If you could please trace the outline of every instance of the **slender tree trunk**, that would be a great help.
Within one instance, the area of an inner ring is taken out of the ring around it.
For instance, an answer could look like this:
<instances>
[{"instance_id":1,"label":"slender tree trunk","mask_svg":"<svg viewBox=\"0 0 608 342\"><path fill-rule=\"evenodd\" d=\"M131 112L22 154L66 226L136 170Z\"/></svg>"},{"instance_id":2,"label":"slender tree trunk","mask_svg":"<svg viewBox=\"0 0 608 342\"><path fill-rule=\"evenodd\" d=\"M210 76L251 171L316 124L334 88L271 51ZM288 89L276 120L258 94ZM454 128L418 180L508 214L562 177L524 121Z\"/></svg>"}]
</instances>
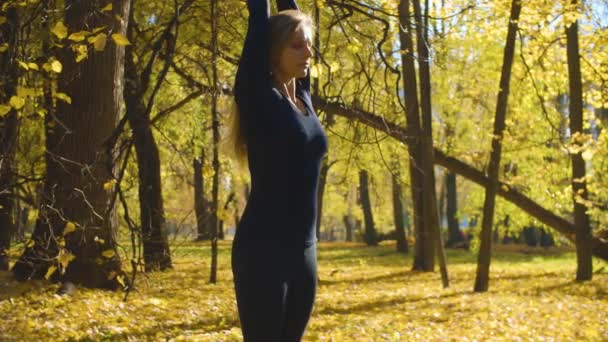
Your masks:
<instances>
[{"instance_id":1,"label":"slender tree trunk","mask_svg":"<svg viewBox=\"0 0 608 342\"><path fill-rule=\"evenodd\" d=\"M395 226L396 234L396 248L397 252L406 253L408 252L408 247L407 240L405 235L404 216L403 203L401 185L398 179L398 175L394 174L392 176L392 186L393 208L393 214Z\"/></svg>"},{"instance_id":2,"label":"slender tree trunk","mask_svg":"<svg viewBox=\"0 0 608 342\"><path fill-rule=\"evenodd\" d=\"M149 111L144 101L144 95L149 85L149 70L144 71L145 75L139 75L135 63L132 45L128 45L126 49L125 70L125 84L124 97L126 105L126 115L132 130L138 165L139 196L141 229L143 243L145 270L147 272L172 268L169 246L166 232L161 180L161 169L159 151L151 128ZM128 35L129 41L135 41L133 25L129 25ZM130 20L133 20L134 7L130 9Z\"/></svg>"},{"instance_id":3,"label":"slender tree trunk","mask_svg":"<svg viewBox=\"0 0 608 342\"><path fill-rule=\"evenodd\" d=\"M453 247L461 244L464 242L463 235L460 229L457 214L457 193L456 174L446 170L445 180L446 184L446 212L448 227L448 236L447 247Z\"/></svg>"},{"instance_id":4,"label":"slender tree trunk","mask_svg":"<svg viewBox=\"0 0 608 342\"><path fill-rule=\"evenodd\" d=\"M574 223L576 231L577 270L576 279L579 281L592 280L592 234L590 222L585 203L588 198L586 183L585 162L582 157L581 147L584 143L582 86L578 37L578 23L575 19L566 29L567 37L567 52L570 99L569 103L570 129L572 136L572 145L578 151L571 153L572 163L572 185L574 209ZM578 7L577 0L572 0L571 4Z\"/></svg>"},{"instance_id":5,"label":"slender tree trunk","mask_svg":"<svg viewBox=\"0 0 608 342\"><path fill-rule=\"evenodd\" d=\"M210 283L216 283L217 279L217 267L218 247L217 245L219 224L218 219L219 183L220 168L218 151L220 138L219 131L219 114L217 109L217 105L219 92L218 84L217 65L218 46L217 41L217 0L211 0L211 22L212 40L211 44L212 50L212 56L211 60L213 85L212 96L212 114L213 146L213 166L214 172L212 188L212 201L211 216L212 220L211 233L211 266Z\"/></svg>"},{"instance_id":6,"label":"slender tree trunk","mask_svg":"<svg viewBox=\"0 0 608 342\"><path fill-rule=\"evenodd\" d=\"M77 62L71 49L65 48L59 53L63 69L58 78L58 91L70 95L72 104L57 100L56 112L52 119L53 125L47 129L47 176L45 182L45 204L41 211L36 228L32 236L34 243L27 248L13 269L18 279L25 279L44 276L49 266L59 266L60 272L64 271L63 280L82 284L88 287L116 288L121 281L116 277L122 274L119 257L116 252L116 237L117 221L108 185L113 178L114 152L108 152L103 144L116 127L118 115L121 111L124 48L110 42L103 51L90 52L84 60ZM128 21L129 1L113 1L113 11L100 15L98 3L84 1L68 0L65 4L65 22L72 32L103 26L113 33L125 33L125 25ZM124 21L117 21L115 16L120 16Z\"/></svg>"},{"instance_id":7,"label":"slender tree trunk","mask_svg":"<svg viewBox=\"0 0 608 342\"><path fill-rule=\"evenodd\" d=\"M503 132L505 128L505 123L510 86L510 79L514 53L519 16L521 9L521 4L520 0L512 0L511 11L504 54L494 125L491 154L488 169L488 178L490 183L485 190L485 197L481 233L481 243L478 257L476 278L474 288L474 292L484 292L488 290L489 284L489 275L491 255L492 233L496 195L499 182L498 177L499 175Z\"/></svg>"},{"instance_id":8,"label":"slender tree trunk","mask_svg":"<svg viewBox=\"0 0 608 342\"><path fill-rule=\"evenodd\" d=\"M205 199L204 190L203 167L204 169L204 153L201 154L200 158L195 158L193 162L194 174L194 194L195 208L197 227L197 241L201 241L209 239L209 212L207 208L207 203Z\"/></svg>"},{"instance_id":9,"label":"slender tree trunk","mask_svg":"<svg viewBox=\"0 0 608 342\"><path fill-rule=\"evenodd\" d=\"M406 51L401 55L402 63L403 85L404 85L407 129L410 137L407 141L409 160L409 166L415 238L413 270L432 271L434 266L433 250L428 249L430 238L426 224L424 220L423 203L424 175L422 171L423 164L421 159L422 149L421 141L422 137L417 91L417 82L413 41L414 36L410 19L410 0L401 0L399 7L400 30L399 34L402 51Z\"/></svg>"},{"instance_id":10,"label":"slender tree trunk","mask_svg":"<svg viewBox=\"0 0 608 342\"><path fill-rule=\"evenodd\" d=\"M321 167L319 176L319 180L317 194L317 213L316 228L316 232L317 240L320 240L321 233L320 229L322 221L323 207L323 201L328 172L331 165L328 162L328 157L326 156L323 160Z\"/></svg>"},{"instance_id":11,"label":"slender tree trunk","mask_svg":"<svg viewBox=\"0 0 608 342\"><path fill-rule=\"evenodd\" d=\"M0 270L9 270L8 250L15 231L14 198L13 193L17 190L14 185L16 167L15 158L19 122L16 111L13 107L7 114L0 114ZM16 94L18 78L17 56L19 44L19 16L16 7L8 7L4 13L6 20L0 27L0 44L8 44L8 49L0 55L0 104L9 103L10 98Z\"/></svg>"},{"instance_id":12,"label":"slender tree trunk","mask_svg":"<svg viewBox=\"0 0 608 342\"><path fill-rule=\"evenodd\" d=\"M361 204L364 215L365 227L364 239L367 245L374 246L378 244L378 238L374 223L373 215L369 193L369 179L368 174L366 170L360 170L359 173L360 188L360 192Z\"/></svg>"},{"instance_id":13,"label":"slender tree trunk","mask_svg":"<svg viewBox=\"0 0 608 342\"><path fill-rule=\"evenodd\" d=\"M414 0L414 14L416 19L417 47L419 57L420 90L422 121L422 162L424 177L423 212L425 216L425 221L427 225L427 232L431 234L431 239L427 243L426 248L432 251L436 251L439 261L443 286L448 288L449 284L447 271L446 258L439 225L439 218L437 208L437 200L435 184L432 126L431 88L430 67L430 58L428 48L428 14L429 4L427 0L425 6L425 14L423 19L419 0Z\"/></svg>"}]
</instances>

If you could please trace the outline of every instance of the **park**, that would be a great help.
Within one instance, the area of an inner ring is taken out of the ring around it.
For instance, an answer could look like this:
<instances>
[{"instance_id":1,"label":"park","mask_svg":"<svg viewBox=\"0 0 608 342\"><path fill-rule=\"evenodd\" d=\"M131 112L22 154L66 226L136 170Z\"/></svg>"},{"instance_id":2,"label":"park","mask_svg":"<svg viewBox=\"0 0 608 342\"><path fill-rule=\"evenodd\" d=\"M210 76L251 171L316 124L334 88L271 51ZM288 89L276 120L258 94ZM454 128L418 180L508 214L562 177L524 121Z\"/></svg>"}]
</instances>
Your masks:
<instances>
[{"instance_id":1,"label":"park","mask_svg":"<svg viewBox=\"0 0 608 342\"><path fill-rule=\"evenodd\" d=\"M272 305L251 304L266 282L281 278L287 290L281 311L289 307L303 279L313 288L301 341L608 341L608 130L608 7L607 0L297 0L90 0L0 0L0 341L274 341L252 337ZM294 266L303 254L313 278L302 278ZM279 20L293 20L294 26L283 37ZM266 265L286 267L256 276Z\"/></svg>"}]
</instances>

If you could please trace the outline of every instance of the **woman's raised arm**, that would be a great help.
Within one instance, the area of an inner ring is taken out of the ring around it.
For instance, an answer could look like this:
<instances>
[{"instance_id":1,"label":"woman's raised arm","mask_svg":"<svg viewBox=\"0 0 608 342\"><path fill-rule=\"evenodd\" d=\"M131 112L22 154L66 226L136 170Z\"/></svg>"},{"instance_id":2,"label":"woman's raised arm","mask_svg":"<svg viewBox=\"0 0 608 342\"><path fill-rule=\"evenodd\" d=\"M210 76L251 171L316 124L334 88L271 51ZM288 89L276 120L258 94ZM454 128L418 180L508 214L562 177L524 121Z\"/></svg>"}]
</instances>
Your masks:
<instances>
[{"instance_id":1,"label":"woman's raised arm","mask_svg":"<svg viewBox=\"0 0 608 342\"><path fill-rule=\"evenodd\" d=\"M269 49L269 36L268 32L269 28L268 24L270 11L268 0L247 0L247 4L249 12L248 27L246 36L235 80L235 97L240 106L256 106L256 100L260 100L263 97L261 91L271 90L272 84L270 73L269 57L268 53Z\"/></svg>"}]
</instances>

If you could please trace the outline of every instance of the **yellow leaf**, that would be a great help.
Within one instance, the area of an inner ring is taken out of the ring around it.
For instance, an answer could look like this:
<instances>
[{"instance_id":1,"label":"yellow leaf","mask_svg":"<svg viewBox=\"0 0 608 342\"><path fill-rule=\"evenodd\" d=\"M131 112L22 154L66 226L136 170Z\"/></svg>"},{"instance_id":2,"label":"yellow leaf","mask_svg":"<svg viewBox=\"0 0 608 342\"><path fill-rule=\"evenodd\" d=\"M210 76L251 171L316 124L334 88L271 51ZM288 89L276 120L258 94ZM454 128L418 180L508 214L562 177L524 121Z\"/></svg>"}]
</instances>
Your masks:
<instances>
[{"instance_id":1,"label":"yellow leaf","mask_svg":"<svg viewBox=\"0 0 608 342\"><path fill-rule=\"evenodd\" d=\"M36 241L31 239L29 240L25 243L25 246L28 248L33 248L31 247L35 246L36 243L34 242Z\"/></svg>"},{"instance_id":2,"label":"yellow leaf","mask_svg":"<svg viewBox=\"0 0 608 342\"><path fill-rule=\"evenodd\" d=\"M31 88L19 86L17 88L17 96L25 98L26 97L34 97L36 96L36 92L34 88Z\"/></svg>"},{"instance_id":3,"label":"yellow leaf","mask_svg":"<svg viewBox=\"0 0 608 342\"><path fill-rule=\"evenodd\" d=\"M73 103L72 102L71 98L66 94L64 93L56 93L55 92L54 97L65 102L69 104Z\"/></svg>"},{"instance_id":4,"label":"yellow leaf","mask_svg":"<svg viewBox=\"0 0 608 342\"><path fill-rule=\"evenodd\" d=\"M48 280L53 273L57 270L57 267L53 265L49 267L45 275L45 279L47 279Z\"/></svg>"},{"instance_id":5,"label":"yellow leaf","mask_svg":"<svg viewBox=\"0 0 608 342\"><path fill-rule=\"evenodd\" d=\"M115 183L115 180L112 179L107 182L103 184L103 186L104 190L109 191L111 191L112 190Z\"/></svg>"},{"instance_id":6,"label":"yellow leaf","mask_svg":"<svg viewBox=\"0 0 608 342\"><path fill-rule=\"evenodd\" d=\"M102 244L106 241L104 239L100 238L97 236L95 236L94 239L94 241L98 243Z\"/></svg>"},{"instance_id":7,"label":"yellow leaf","mask_svg":"<svg viewBox=\"0 0 608 342\"><path fill-rule=\"evenodd\" d=\"M24 69L27 70L29 70L29 68L28 64L21 61L18 61L19 66Z\"/></svg>"},{"instance_id":8,"label":"yellow leaf","mask_svg":"<svg viewBox=\"0 0 608 342\"><path fill-rule=\"evenodd\" d=\"M112 34L112 38L115 42L116 44L121 46L130 45L130 43L127 38L123 35L118 33L114 34Z\"/></svg>"},{"instance_id":9,"label":"yellow leaf","mask_svg":"<svg viewBox=\"0 0 608 342\"><path fill-rule=\"evenodd\" d=\"M64 229L63 234L64 236L72 232L76 231L76 225L72 222L68 221L65 226Z\"/></svg>"},{"instance_id":10,"label":"yellow leaf","mask_svg":"<svg viewBox=\"0 0 608 342\"><path fill-rule=\"evenodd\" d=\"M14 108L17 110L21 109L25 104L25 99L22 98L18 96L12 96L10 99L9 104Z\"/></svg>"},{"instance_id":11,"label":"yellow leaf","mask_svg":"<svg viewBox=\"0 0 608 342\"><path fill-rule=\"evenodd\" d=\"M67 268L68 264L76 257L73 254L68 251L64 249L62 249L59 254L57 258L59 262L63 269Z\"/></svg>"},{"instance_id":12,"label":"yellow leaf","mask_svg":"<svg viewBox=\"0 0 608 342\"><path fill-rule=\"evenodd\" d=\"M5 52L8 48L9 47L8 43L2 43L4 44L0 44L0 52Z\"/></svg>"},{"instance_id":13,"label":"yellow leaf","mask_svg":"<svg viewBox=\"0 0 608 342\"><path fill-rule=\"evenodd\" d=\"M112 11L112 3L109 3L109 4L105 6L105 7L101 9L101 12L105 12Z\"/></svg>"},{"instance_id":14,"label":"yellow leaf","mask_svg":"<svg viewBox=\"0 0 608 342\"><path fill-rule=\"evenodd\" d=\"M62 71L62 63L57 60L53 60L50 65L51 66L51 70L56 73L61 73Z\"/></svg>"},{"instance_id":15,"label":"yellow leaf","mask_svg":"<svg viewBox=\"0 0 608 342\"><path fill-rule=\"evenodd\" d=\"M67 35L68 29L67 31L67 27L62 23L64 22L58 22L51 30L52 33L60 39L64 39Z\"/></svg>"},{"instance_id":16,"label":"yellow leaf","mask_svg":"<svg viewBox=\"0 0 608 342\"><path fill-rule=\"evenodd\" d=\"M86 45L78 45L75 47L74 48L77 54L76 58L76 62L79 62L88 57L88 49Z\"/></svg>"},{"instance_id":17,"label":"yellow leaf","mask_svg":"<svg viewBox=\"0 0 608 342\"><path fill-rule=\"evenodd\" d=\"M103 51L105 48L107 40L107 36L105 33L101 33L92 38L92 42L96 51Z\"/></svg>"},{"instance_id":18,"label":"yellow leaf","mask_svg":"<svg viewBox=\"0 0 608 342\"><path fill-rule=\"evenodd\" d=\"M6 21L6 17L2 16L0 16L0 25L4 24Z\"/></svg>"},{"instance_id":19,"label":"yellow leaf","mask_svg":"<svg viewBox=\"0 0 608 342\"><path fill-rule=\"evenodd\" d=\"M120 275L116 277L116 279L118 282L123 288L126 287L125 281L124 280L124 276Z\"/></svg>"},{"instance_id":20,"label":"yellow leaf","mask_svg":"<svg viewBox=\"0 0 608 342\"><path fill-rule=\"evenodd\" d=\"M89 33L88 31L78 31L80 32L76 32L69 35L68 39L69 39L75 42L80 42L84 40Z\"/></svg>"},{"instance_id":21,"label":"yellow leaf","mask_svg":"<svg viewBox=\"0 0 608 342\"><path fill-rule=\"evenodd\" d=\"M39 70L39 68L37 64L35 63L29 63L27 64L29 68L30 69L35 70Z\"/></svg>"},{"instance_id":22,"label":"yellow leaf","mask_svg":"<svg viewBox=\"0 0 608 342\"><path fill-rule=\"evenodd\" d=\"M10 106L4 105L0 105L0 117L5 115L9 113L12 107Z\"/></svg>"},{"instance_id":23,"label":"yellow leaf","mask_svg":"<svg viewBox=\"0 0 608 342\"><path fill-rule=\"evenodd\" d=\"M102 256L106 258L111 258L115 255L115 251L113 249L109 249L107 250L106 250L102 252Z\"/></svg>"}]
</instances>

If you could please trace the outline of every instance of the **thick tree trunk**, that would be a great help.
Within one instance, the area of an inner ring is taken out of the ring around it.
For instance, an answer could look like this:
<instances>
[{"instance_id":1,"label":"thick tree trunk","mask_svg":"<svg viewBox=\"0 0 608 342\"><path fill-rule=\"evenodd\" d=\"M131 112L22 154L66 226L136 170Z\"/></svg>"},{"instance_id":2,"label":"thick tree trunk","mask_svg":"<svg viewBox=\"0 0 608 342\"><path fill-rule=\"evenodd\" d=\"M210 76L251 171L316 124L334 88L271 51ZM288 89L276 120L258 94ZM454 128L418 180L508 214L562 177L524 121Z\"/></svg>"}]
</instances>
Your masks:
<instances>
[{"instance_id":1,"label":"thick tree trunk","mask_svg":"<svg viewBox=\"0 0 608 342\"><path fill-rule=\"evenodd\" d=\"M88 287L116 288L120 281L116 276L121 274L119 257L116 252L116 234L117 222L114 209L111 205L111 191L106 190L113 179L114 152L108 152L103 144L116 127L118 115L121 111L124 48L109 42L103 51L91 51L86 59L76 63L74 54L70 48L61 49L60 58L64 70L58 76L57 91L71 96L71 104L58 100L55 114L50 120L47 130L47 176L45 182L44 205L41 209L36 228L32 236L34 243L27 248L13 269L16 276L20 279L43 277L50 266L59 266L60 271L67 265L63 280L82 284ZM107 27L111 33L124 33L130 1L113 1L113 12L99 14L99 3L83 1L69 0L65 3L65 24L74 32L102 26ZM124 21L117 21L115 16L120 16ZM73 256L73 260L67 262Z\"/></svg>"},{"instance_id":2,"label":"thick tree trunk","mask_svg":"<svg viewBox=\"0 0 608 342\"><path fill-rule=\"evenodd\" d=\"M446 170L445 180L446 184L446 212L448 227L448 240L446 244L447 247L453 247L462 245L464 238L459 226L457 214L458 207L457 206L457 191L456 174Z\"/></svg>"},{"instance_id":3,"label":"thick tree trunk","mask_svg":"<svg viewBox=\"0 0 608 342\"><path fill-rule=\"evenodd\" d=\"M414 12L416 21L417 43L417 48L419 56L420 91L422 120L422 150L423 148L422 158L424 177L423 211L427 225L427 230L430 234L431 238L427 248L430 250L436 250L437 256L439 260L443 286L448 288L449 284L447 269L445 252L440 231L435 182L433 148L432 123L431 87L430 68L430 57L428 49L428 10L429 4L426 0L424 22L422 16L420 5L420 0L413 0Z\"/></svg>"},{"instance_id":4,"label":"thick tree trunk","mask_svg":"<svg viewBox=\"0 0 608 342\"><path fill-rule=\"evenodd\" d=\"M417 91L417 82L413 41L414 34L410 20L410 0L401 0L399 7L400 28L402 28L399 33L402 51L407 51L401 54L402 65L403 83L405 95L405 109L407 127L410 137L405 141L408 147L409 157L409 166L415 238L413 270L432 271L434 267L434 251L430 234L428 230L428 226L424 220L423 198L424 180L421 143L422 137Z\"/></svg>"},{"instance_id":5,"label":"thick tree trunk","mask_svg":"<svg viewBox=\"0 0 608 342\"><path fill-rule=\"evenodd\" d=\"M398 179L398 175L392 174L392 188L393 210L393 214L395 226L396 234L396 248L397 252L404 253L408 253L408 247L407 240L405 234L403 202L401 186Z\"/></svg>"},{"instance_id":6,"label":"thick tree trunk","mask_svg":"<svg viewBox=\"0 0 608 342\"><path fill-rule=\"evenodd\" d=\"M571 241L575 241L575 229L572 223L558 216L507 184L499 182L497 194L521 209L544 224L554 229ZM349 108L339 103L330 102L318 97L313 97L313 104L317 107L321 107L325 110L352 120L357 121L381 131L401 142L407 143L411 136L405 128L397 125L377 115L357 109ZM446 154L440 150L434 149L434 159L435 163L446 168L450 171L467 179L483 187L489 185L489 180L483 173L472 166ZM608 261L608 243L596 237L592 237L592 249L595 256Z\"/></svg>"},{"instance_id":7,"label":"thick tree trunk","mask_svg":"<svg viewBox=\"0 0 608 342\"><path fill-rule=\"evenodd\" d=\"M145 270L147 272L172 268L169 246L165 229L165 220L162 193L159 150L152 132L150 121L150 114L144 101L144 95L148 86L149 75L139 75L136 66L132 47L129 44L126 48L124 97L126 105L126 115L132 130L138 165L139 196L141 229L143 243ZM128 30L128 37L130 41L135 41L132 24ZM132 21L134 8L131 8L130 18ZM150 71L145 69L144 73Z\"/></svg>"},{"instance_id":8,"label":"thick tree trunk","mask_svg":"<svg viewBox=\"0 0 608 342\"><path fill-rule=\"evenodd\" d=\"M15 159L19 122L16 111L13 107L7 114L0 114L0 270L9 270L8 250L13 236L16 230L14 210L14 198L13 194L16 190L14 183L16 170ZM10 7L5 10L6 21L0 25L0 45L8 43L8 49L0 55L0 104L9 103L10 98L15 95L19 75L18 74L17 59L19 36L19 17L16 7Z\"/></svg>"},{"instance_id":9,"label":"thick tree trunk","mask_svg":"<svg viewBox=\"0 0 608 342\"><path fill-rule=\"evenodd\" d=\"M510 79L515 47L515 42L518 25L519 15L521 11L521 4L520 0L512 0L511 10L505 47L504 52L502 69L494 123L493 136L491 144L492 147L488 169L488 177L490 184L486 187L480 240L481 244L478 256L476 278L474 288L474 292L484 292L488 290L489 284L489 274L491 255L492 231L494 220L495 199L499 181L498 180L500 164L503 132L505 128L505 123L508 99L510 88Z\"/></svg>"},{"instance_id":10,"label":"thick tree trunk","mask_svg":"<svg viewBox=\"0 0 608 342\"><path fill-rule=\"evenodd\" d=\"M374 223L373 215L369 193L369 179L368 174L366 170L359 170L360 193L361 205L364 215L365 227L364 240L368 246L374 246L378 244L378 238Z\"/></svg>"},{"instance_id":11,"label":"thick tree trunk","mask_svg":"<svg viewBox=\"0 0 608 342\"><path fill-rule=\"evenodd\" d=\"M585 162L582 157L581 147L584 143L582 137L583 133L583 111L582 88L578 36L578 23L576 19L566 30L567 36L567 52L569 83L569 102L570 130L572 137L572 146L577 149L576 153L571 153L572 163L572 185L574 209L574 224L576 228L577 271L576 279L580 281L591 280L593 275L591 245L592 247L592 234L590 222L585 203L588 197L586 182ZM577 0L572 0L571 4L577 7Z\"/></svg>"}]
</instances>

